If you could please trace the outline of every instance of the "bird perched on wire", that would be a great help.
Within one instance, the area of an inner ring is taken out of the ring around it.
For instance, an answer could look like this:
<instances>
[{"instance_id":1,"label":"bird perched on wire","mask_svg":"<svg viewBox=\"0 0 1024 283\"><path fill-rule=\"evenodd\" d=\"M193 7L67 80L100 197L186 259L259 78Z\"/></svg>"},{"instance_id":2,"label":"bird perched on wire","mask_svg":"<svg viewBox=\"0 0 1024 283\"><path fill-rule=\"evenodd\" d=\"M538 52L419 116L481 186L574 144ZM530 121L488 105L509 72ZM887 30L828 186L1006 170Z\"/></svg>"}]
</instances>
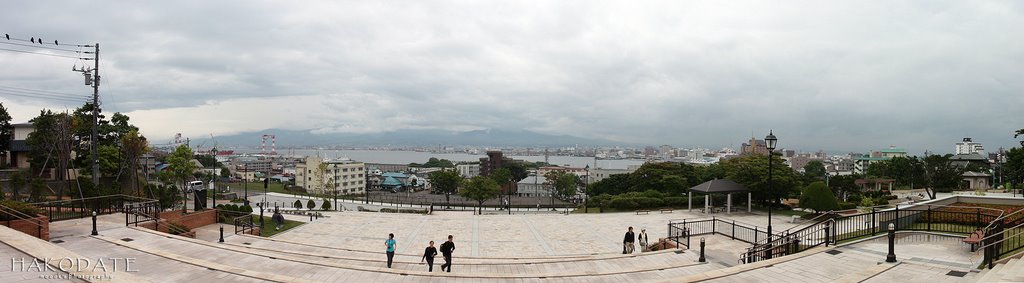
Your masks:
<instances>
[{"instance_id":1,"label":"bird perched on wire","mask_svg":"<svg viewBox=\"0 0 1024 283\"><path fill-rule=\"evenodd\" d=\"M34 37L31 37L30 40L30 42L35 43Z\"/></svg>"},{"instance_id":2,"label":"bird perched on wire","mask_svg":"<svg viewBox=\"0 0 1024 283\"><path fill-rule=\"evenodd\" d=\"M5 36L7 40L10 40L10 38L9 34L6 34L5 32Z\"/></svg>"}]
</instances>

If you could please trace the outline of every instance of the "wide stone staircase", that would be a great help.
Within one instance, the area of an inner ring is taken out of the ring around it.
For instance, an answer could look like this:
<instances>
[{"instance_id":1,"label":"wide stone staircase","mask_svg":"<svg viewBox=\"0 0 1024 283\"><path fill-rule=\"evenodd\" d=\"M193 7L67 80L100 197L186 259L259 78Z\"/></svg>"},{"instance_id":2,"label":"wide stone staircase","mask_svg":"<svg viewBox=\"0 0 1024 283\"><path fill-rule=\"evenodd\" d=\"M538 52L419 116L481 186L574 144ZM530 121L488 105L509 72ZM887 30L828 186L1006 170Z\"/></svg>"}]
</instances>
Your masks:
<instances>
[{"instance_id":1,"label":"wide stone staircase","mask_svg":"<svg viewBox=\"0 0 1024 283\"><path fill-rule=\"evenodd\" d=\"M1019 258L1013 258L1004 263L993 266L993 268L985 271L977 282L1024 282L1024 261Z\"/></svg>"},{"instance_id":2,"label":"wide stone staircase","mask_svg":"<svg viewBox=\"0 0 1024 283\"><path fill-rule=\"evenodd\" d=\"M629 255L611 254L521 258L487 257L454 257L453 273L440 272L441 257L436 258L434 272L427 272L427 265L421 265L419 254L397 254L392 268L386 268L386 258L383 252L313 245L288 241L246 236L230 236L225 243L210 242L171 235L140 228L124 227L104 231L98 236L72 236L63 238L58 245L87 257L105 257L114 256L135 258L140 270L135 275L154 281L178 282L200 280L196 282L225 281L330 282L365 282L369 280L400 280L427 281L442 280L507 281L511 280L527 282L584 280L590 282L631 281L654 281L681 277L710 271L723 267L717 264L699 263L695 251L670 250Z\"/></svg>"}]
</instances>

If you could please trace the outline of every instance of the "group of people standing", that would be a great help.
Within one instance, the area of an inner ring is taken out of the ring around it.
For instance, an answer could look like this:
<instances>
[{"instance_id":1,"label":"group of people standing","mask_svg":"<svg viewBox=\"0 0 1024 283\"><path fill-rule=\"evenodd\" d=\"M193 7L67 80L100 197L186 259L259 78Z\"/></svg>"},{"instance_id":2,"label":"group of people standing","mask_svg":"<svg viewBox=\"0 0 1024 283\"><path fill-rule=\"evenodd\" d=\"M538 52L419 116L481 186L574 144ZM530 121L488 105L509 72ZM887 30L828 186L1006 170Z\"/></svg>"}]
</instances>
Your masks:
<instances>
[{"instance_id":1,"label":"group of people standing","mask_svg":"<svg viewBox=\"0 0 1024 283\"><path fill-rule=\"evenodd\" d=\"M633 231L633 227L630 226L625 234L623 242L623 254L631 254L635 251L635 247L634 243L638 241L640 242L641 252L646 251L648 244L648 237L645 229L641 229L640 235L636 235Z\"/></svg>"},{"instance_id":2,"label":"group of people standing","mask_svg":"<svg viewBox=\"0 0 1024 283\"><path fill-rule=\"evenodd\" d=\"M451 272L452 260L452 254L455 249L455 245L453 241L453 235L448 235L448 240L440 246L440 251L445 261L445 263L440 266L442 271ZM421 259L421 265L425 261L428 266L428 271L432 273L433 267L434 259L438 253L438 249L434 247L435 241L430 241ZM387 267L391 268L397 244L393 232L385 242L387 258Z\"/></svg>"}]
</instances>

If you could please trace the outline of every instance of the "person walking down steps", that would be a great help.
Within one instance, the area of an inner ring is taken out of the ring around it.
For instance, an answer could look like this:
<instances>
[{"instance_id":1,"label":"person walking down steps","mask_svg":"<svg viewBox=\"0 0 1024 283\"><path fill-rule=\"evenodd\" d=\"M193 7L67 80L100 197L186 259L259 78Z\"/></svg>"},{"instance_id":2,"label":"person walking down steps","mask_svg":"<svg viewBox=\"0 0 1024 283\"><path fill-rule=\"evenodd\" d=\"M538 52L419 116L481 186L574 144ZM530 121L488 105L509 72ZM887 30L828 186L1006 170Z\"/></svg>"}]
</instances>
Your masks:
<instances>
[{"instance_id":1,"label":"person walking down steps","mask_svg":"<svg viewBox=\"0 0 1024 283\"><path fill-rule=\"evenodd\" d=\"M389 237L385 242L387 258L387 267L390 268L392 267L393 258L395 253L396 245L396 240L394 239L394 235L393 233L389 233Z\"/></svg>"}]
</instances>

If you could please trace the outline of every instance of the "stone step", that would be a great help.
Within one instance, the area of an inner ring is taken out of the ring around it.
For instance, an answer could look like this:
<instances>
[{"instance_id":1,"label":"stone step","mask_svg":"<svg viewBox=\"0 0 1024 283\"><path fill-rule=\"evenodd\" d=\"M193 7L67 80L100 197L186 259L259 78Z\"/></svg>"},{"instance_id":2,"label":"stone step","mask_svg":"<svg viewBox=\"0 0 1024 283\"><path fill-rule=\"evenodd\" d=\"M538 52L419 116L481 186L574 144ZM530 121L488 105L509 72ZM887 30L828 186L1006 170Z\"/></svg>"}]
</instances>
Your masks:
<instances>
[{"instance_id":1,"label":"stone step","mask_svg":"<svg viewBox=\"0 0 1024 283\"><path fill-rule=\"evenodd\" d=\"M300 251L321 254L339 255L344 258L365 259L380 259L383 251L366 251L332 247L328 247L247 235L237 235L237 237L229 237L224 240L228 243L237 244L260 249L272 248L278 250ZM460 254L456 254L461 264L517 264L530 263L534 264L541 263L619 259L629 258L636 259L668 253L675 254L678 250L661 251L641 253L635 253L630 255L616 254L611 254L580 256L562 256L540 257L512 258L466 257ZM419 262L422 258L422 254L395 254L395 260Z\"/></svg>"},{"instance_id":2,"label":"stone step","mask_svg":"<svg viewBox=\"0 0 1024 283\"><path fill-rule=\"evenodd\" d=\"M338 273L369 273L378 275L382 273L401 274L412 276L428 276L433 275L422 270L426 267L415 265L403 266L395 264L396 269L388 269L380 262L375 266L364 264L359 265L343 263L337 260L314 257L279 254L275 256L248 252L245 248L211 243L203 241L168 235L162 236L132 229L106 231L112 234L112 238L131 237L135 243L154 253L204 254L208 256L207 261L220 262L242 268L249 265L265 266L274 270L291 271L284 275L315 280L316 276L331 276ZM672 269L685 269L690 267L706 265L687 261L681 256L683 262L655 263L633 263L622 261L611 263L604 261L530 265L526 264L516 265L459 266L457 260L455 268L460 273L443 273L445 277L497 279L532 278L554 278L588 276L614 276L623 274L654 273ZM665 253L665 257L675 254ZM238 266L243 263L249 263L248 265Z\"/></svg>"}]
</instances>

